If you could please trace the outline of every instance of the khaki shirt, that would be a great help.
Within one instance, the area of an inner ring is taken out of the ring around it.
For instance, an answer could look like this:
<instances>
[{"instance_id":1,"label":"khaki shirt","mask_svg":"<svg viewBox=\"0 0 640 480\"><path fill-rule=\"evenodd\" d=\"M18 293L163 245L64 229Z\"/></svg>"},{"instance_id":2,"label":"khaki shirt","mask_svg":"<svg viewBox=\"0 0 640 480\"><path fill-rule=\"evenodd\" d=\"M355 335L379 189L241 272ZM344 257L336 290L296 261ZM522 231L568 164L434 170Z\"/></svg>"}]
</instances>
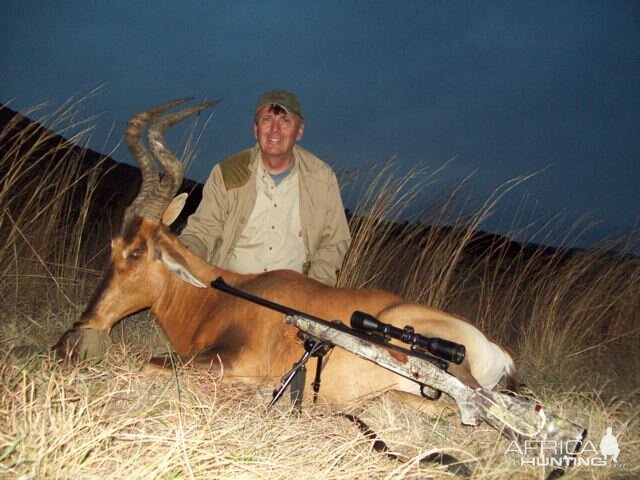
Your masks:
<instances>
[{"instance_id":1,"label":"khaki shirt","mask_svg":"<svg viewBox=\"0 0 640 480\"><path fill-rule=\"evenodd\" d=\"M237 243L252 213L256 200L256 174L260 160L259 145L227 158L214 167L203 189L203 198L195 213L189 217L187 224L179 239L195 253L215 265L228 270L231 250ZM293 152L298 173L300 219L306 259L304 273L328 285L335 285L338 273L351 241L336 176L328 165L300 146L295 145Z\"/></svg>"},{"instance_id":2,"label":"khaki shirt","mask_svg":"<svg viewBox=\"0 0 640 480\"><path fill-rule=\"evenodd\" d=\"M297 170L295 166L278 186L259 161L256 179L256 201L250 217L237 242L231 250L228 268L236 273L257 273L280 269L287 269L303 272L306 256L301 227L299 205L299 184Z\"/></svg>"}]
</instances>

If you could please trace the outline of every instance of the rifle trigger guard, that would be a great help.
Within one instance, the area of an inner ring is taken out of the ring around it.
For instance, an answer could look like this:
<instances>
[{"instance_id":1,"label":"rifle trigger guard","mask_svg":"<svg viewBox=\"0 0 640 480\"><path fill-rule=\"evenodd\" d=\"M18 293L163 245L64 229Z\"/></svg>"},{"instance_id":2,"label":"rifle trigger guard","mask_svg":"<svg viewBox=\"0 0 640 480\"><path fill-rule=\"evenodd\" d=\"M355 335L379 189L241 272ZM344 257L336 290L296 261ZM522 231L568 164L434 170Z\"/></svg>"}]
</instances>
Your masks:
<instances>
[{"instance_id":1,"label":"rifle trigger guard","mask_svg":"<svg viewBox=\"0 0 640 480\"><path fill-rule=\"evenodd\" d=\"M438 400L440 397L442 392L441 391L427 385L421 384L420 387L420 392L422 397L431 400Z\"/></svg>"}]
</instances>

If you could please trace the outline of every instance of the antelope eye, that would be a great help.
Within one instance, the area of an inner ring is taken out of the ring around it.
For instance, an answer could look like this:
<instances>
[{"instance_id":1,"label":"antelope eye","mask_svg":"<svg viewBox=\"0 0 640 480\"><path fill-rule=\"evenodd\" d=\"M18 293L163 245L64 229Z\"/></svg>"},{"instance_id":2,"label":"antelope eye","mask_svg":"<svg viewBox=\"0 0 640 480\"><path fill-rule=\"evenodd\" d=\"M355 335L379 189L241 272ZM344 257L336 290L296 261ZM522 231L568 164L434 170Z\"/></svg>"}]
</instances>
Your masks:
<instances>
[{"instance_id":1,"label":"antelope eye","mask_svg":"<svg viewBox=\"0 0 640 480\"><path fill-rule=\"evenodd\" d=\"M131 251L127 254L127 259L136 260L142 257L146 251L146 249L141 247L142 248L138 248Z\"/></svg>"}]
</instances>

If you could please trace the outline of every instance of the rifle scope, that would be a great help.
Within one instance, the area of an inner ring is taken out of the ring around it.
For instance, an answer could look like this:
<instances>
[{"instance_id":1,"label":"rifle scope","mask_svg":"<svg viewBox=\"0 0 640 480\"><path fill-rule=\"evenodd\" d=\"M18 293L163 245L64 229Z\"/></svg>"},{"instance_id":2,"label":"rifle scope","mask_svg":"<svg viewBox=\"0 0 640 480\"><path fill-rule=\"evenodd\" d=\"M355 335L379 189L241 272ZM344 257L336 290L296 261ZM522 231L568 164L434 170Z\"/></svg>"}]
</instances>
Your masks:
<instances>
[{"instance_id":1,"label":"rifle scope","mask_svg":"<svg viewBox=\"0 0 640 480\"><path fill-rule=\"evenodd\" d=\"M353 328L365 331L380 333L386 337L396 339L411 345L411 350L425 349L431 354L446 360L459 364L464 360L465 354L465 346L440 338L429 338L415 332L413 326L405 326L403 330L390 324L386 324L380 321L372 315L359 311L354 311L351 317L350 323Z\"/></svg>"}]
</instances>

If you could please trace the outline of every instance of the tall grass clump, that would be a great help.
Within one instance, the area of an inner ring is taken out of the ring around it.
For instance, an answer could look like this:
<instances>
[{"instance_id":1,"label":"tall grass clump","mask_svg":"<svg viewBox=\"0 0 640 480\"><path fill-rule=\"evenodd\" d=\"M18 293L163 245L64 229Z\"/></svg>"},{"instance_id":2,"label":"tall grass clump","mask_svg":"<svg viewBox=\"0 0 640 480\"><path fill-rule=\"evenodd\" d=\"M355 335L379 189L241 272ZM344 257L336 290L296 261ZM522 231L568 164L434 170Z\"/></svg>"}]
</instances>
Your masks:
<instances>
[{"instance_id":1,"label":"tall grass clump","mask_svg":"<svg viewBox=\"0 0 640 480\"><path fill-rule=\"evenodd\" d=\"M79 102L73 101L41 120L49 127L67 132L69 140L62 139L40 124L25 123L19 116L0 133L0 291L3 322L0 326L0 478L328 478L452 478L440 467L418 461L438 449L460 458L478 479L542 478L542 470L521 464L519 457L505 454L510 443L485 425L464 427L456 415L433 418L418 414L390 396L360 402L350 410L368 423L401 457L394 461L375 452L372 442L353 425L319 405L306 405L300 415L293 415L285 401L274 410L265 409L272 388L226 384L212 374L187 368L152 377L139 374L151 349L152 320L125 320L116 328L118 340L101 363L60 364L46 352L18 361L12 354L16 346L28 343L49 346L71 325L97 283L114 221L122 210L104 212L93 200L104 171L99 163L88 168L77 145L86 145L92 130L88 123L76 121ZM639 361L640 262L633 252L633 241L580 251L523 244L480 231L503 197L528 179L522 176L500 187L478 207L472 208L466 180L441 188L440 170L419 167L402 174L391 161L370 178L362 172L352 187L365 184L350 220L353 242L339 277L339 286L387 289L410 299L462 315L512 351L526 393L556 413L587 428L596 447L608 426L619 436L621 464L616 467L579 467L568 471L566 478L633 478L640 473L640 429L637 410L640 398ZM197 136L189 136L185 144L193 156ZM425 198L425 191L440 193Z\"/></svg>"},{"instance_id":2,"label":"tall grass clump","mask_svg":"<svg viewBox=\"0 0 640 480\"><path fill-rule=\"evenodd\" d=\"M1 307L5 321L1 334L29 338L39 343L51 341L51 330L41 319L47 318L57 324L57 318L61 313L75 315L88 293L85 288L86 279L99 276L94 258L105 243L89 241L99 237L102 226L88 221L92 196L101 172L100 163L86 169L83 159L84 149L76 147L86 145L90 137L92 128L89 121L76 121L77 113L82 100L67 102L51 114L45 115L36 122L29 121L25 116L36 116L44 104L13 116L0 133L0 295L3 299ZM62 131L68 138L55 134L54 130Z\"/></svg>"}]
</instances>

